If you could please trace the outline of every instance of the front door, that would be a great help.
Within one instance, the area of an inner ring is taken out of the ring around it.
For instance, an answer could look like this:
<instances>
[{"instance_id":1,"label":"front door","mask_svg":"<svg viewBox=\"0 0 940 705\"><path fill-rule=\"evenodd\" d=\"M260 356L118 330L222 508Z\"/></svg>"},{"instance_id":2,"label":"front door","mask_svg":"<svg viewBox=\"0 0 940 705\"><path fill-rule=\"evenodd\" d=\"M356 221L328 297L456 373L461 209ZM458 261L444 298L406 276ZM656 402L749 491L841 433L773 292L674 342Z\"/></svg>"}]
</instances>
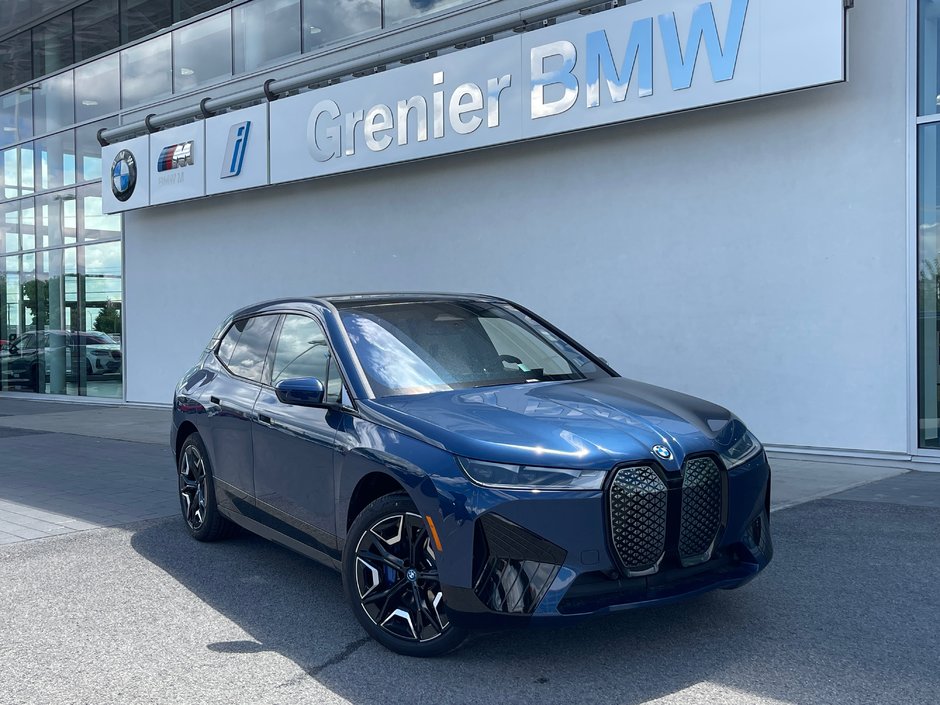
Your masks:
<instances>
[{"instance_id":1,"label":"front door","mask_svg":"<svg viewBox=\"0 0 940 705\"><path fill-rule=\"evenodd\" d=\"M335 512L333 466L334 438L342 413L334 410L289 405L279 402L273 387L281 380L311 376L319 379L327 390L326 401L339 394L329 380L331 354L322 326L313 318L299 314L286 314L276 336L270 357L270 385L263 388L256 403L252 427L255 495L258 509L266 514L265 520L274 528L331 555L335 554L334 517ZM296 535L298 530L306 536Z\"/></svg>"}]
</instances>

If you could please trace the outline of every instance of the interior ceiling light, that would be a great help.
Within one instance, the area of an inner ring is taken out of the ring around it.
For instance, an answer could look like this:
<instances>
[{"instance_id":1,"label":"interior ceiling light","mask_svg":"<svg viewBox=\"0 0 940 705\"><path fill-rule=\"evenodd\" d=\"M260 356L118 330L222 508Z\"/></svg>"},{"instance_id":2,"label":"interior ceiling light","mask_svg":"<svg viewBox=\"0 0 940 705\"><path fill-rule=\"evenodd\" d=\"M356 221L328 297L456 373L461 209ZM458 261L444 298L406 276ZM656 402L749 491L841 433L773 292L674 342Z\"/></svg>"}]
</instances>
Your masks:
<instances>
[{"instance_id":1,"label":"interior ceiling light","mask_svg":"<svg viewBox=\"0 0 940 705\"><path fill-rule=\"evenodd\" d=\"M186 76L193 75L195 71L191 68L185 67L181 67L180 70L180 74Z\"/></svg>"}]
</instances>

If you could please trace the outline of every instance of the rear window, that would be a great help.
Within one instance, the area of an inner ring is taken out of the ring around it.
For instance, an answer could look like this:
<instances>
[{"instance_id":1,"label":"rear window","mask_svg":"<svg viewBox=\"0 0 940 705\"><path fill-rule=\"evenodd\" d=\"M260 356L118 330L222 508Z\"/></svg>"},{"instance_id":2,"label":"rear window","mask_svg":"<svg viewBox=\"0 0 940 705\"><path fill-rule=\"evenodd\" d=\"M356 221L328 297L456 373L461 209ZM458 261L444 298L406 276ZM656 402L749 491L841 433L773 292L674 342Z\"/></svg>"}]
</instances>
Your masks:
<instances>
[{"instance_id":1,"label":"rear window","mask_svg":"<svg viewBox=\"0 0 940 705\"><path fill-rule=\"evenodd\" d=\"M266 315L235 321L222 340L217 354L219 358L233 374L257 382L262 382L265 359L278 318L276 315Z\"/></svg>"}]
</instances>

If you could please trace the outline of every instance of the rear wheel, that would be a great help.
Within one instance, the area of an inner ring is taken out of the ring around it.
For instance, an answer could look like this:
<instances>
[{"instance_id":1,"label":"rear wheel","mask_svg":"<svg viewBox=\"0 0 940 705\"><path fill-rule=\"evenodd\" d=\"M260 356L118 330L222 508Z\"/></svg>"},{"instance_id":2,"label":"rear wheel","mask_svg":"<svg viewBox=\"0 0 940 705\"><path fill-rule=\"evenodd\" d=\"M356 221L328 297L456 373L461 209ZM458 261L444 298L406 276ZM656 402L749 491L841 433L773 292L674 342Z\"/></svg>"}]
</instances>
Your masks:
<instances>
[{"instance_id":1,"label":"rear wheel","mask_svg":"<svg viewBox=\"0 0 940 705\"><path fill-rule=\"evenodd\" d=\"M438 574L436 556L426 524L409 498L402 493L379 498L366 507L353 523L348 536L343 558L344 587L355 616L370 635L391 650L405 655L423 657L442 655L457 648L466 639L466 631L451 624L448 617Z\"/></svg>"},{"instance_id":2,"label":"rear wheel","mask_svg":"<svg viewBox=\"0 0 940 705\"><path fill-rule=\"evenodd\" d=\"M184 442L179 455L178 468L178 480L182 514L190 534L199 541L214 541L229 536L235 526L222 516L218 510L211 467L203 441L198 433L192 433Z\"/></svg>"}]
</instances>

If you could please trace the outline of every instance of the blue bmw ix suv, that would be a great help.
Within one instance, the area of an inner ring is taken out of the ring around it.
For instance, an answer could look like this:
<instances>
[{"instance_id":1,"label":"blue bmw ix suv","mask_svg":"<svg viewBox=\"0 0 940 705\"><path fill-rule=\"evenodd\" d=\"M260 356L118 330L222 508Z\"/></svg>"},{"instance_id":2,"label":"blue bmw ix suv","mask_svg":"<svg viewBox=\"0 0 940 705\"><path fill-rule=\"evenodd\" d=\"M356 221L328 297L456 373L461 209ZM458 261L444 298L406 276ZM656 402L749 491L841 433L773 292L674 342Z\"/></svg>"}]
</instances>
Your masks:
<instances>
[{"instance_id":1,"label":"blue bmw ix suv","mask_svg":"<svg viewBox=\"0 0 940 705\"><path fill-rule=\"evenodd\" d=\"M272 301L239 310L222 323L196 365L186 373L176 389L171 440L177 463L181 508L189 533L201 542L222 538L238 525L340 570L352 611L367 632L386 647L407 655L432 656L455 649L471 628L563 620L676 601L717 588L732 589L749 582L773 557L769 520L770 470L762 445L732 413L709 402L620 377L608 364L540 317L515 303L489 296L430 294L341 295Z\"/></svg>"}]
</instances>

